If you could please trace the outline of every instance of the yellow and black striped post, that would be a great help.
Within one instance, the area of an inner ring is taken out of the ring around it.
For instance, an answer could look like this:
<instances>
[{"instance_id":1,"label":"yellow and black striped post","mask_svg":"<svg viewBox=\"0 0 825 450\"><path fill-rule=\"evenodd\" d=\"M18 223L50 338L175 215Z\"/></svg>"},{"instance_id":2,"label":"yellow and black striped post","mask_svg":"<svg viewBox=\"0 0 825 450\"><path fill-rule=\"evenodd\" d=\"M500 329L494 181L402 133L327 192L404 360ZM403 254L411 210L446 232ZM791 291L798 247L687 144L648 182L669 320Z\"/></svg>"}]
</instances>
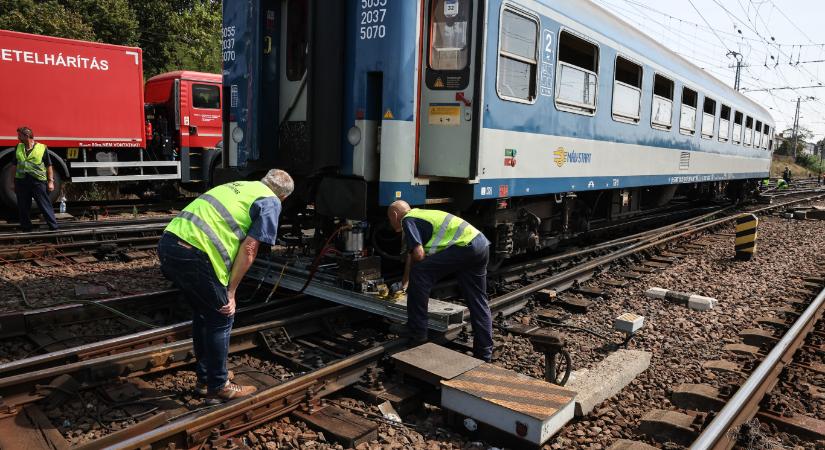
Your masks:
<instances>
[{"instance_id":1,"label":"yellow and black striped post","mask_svg":"<svg viewBox=\"0 0 825 450\"><path fill-rule=\"evenodd\" d=\"M735 250L735 259L745 261L751 260L756 250L756 245L758 218L753 214L743 214L736 219Z\"/></svg>"}]
</instances>

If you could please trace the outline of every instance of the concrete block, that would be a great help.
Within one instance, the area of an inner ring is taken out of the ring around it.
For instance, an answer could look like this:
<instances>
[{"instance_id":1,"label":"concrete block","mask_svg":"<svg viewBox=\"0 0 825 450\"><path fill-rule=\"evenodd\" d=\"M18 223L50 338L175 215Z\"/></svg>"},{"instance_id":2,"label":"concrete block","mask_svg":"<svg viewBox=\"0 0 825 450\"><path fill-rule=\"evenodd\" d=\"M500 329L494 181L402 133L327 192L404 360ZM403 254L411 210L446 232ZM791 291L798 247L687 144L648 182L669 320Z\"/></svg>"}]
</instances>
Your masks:
<instances>
[{"instance_id":1,"label":"concrete block","mask_svg":"<svg viewBox=\"0 0 825 450\"><path fill-rule=\"evenodd\" d=\"M697 295L691 295L688 300L688 308L699 311L704 311L712 309L718 301L713 298Z\"/></svg>"},{"instance_id":2,"label":"concrete block","mask_svg":"<svg viewBox=\"0 0 825 450\"><path fill-rule=\"evenodd\" d=\"M631 313L624 313L614 319L613 328L618 331L628 334L632 334L641 329L644 323L644 316Z\"/></svg>"},{"instance_id":3,"label":"concrete block","mask_svg":"<svg viewBox=\"0 0 825 450\"><path fill-rule=\"evenodd\" d=\"M648 298L659 299L665 299L665 297L668 291L667 289L666 289L654 287L648 289L645 294Z\"/></svg>"},{"instance_id":4,"label":"concrete block","mask_svg":"<svg viewBox=\"0 0 825 450\"><path fill-rule=\"evenodd\" d=\"M593 369L573 371L570 382L564 387L577 392L575 412L576 416L583 416L591 412L593 408L605 400L615 395L626 386L641 373L649 367L651 359L651 353L646 351L628 350L623 350L616 351L600 362Z\"/></svg>"}]
</instances>

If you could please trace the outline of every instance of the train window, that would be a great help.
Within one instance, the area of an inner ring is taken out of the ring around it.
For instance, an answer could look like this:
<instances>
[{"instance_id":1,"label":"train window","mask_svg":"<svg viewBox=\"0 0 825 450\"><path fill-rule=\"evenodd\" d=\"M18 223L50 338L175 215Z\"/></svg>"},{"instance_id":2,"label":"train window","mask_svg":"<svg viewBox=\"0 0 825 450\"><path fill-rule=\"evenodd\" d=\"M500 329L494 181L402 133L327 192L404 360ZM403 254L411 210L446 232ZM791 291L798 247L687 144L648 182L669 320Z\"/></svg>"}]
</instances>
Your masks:
<instances>
[{"instance_id":1,"label":"train window","mask_svg":"<svg viewBox=\"0 0 825 450\"><path fill-rule=\"evenodd\" d=\"M756 121L756 124L754 136L754 144L753 142L754 147L761 148L762 146L762 140L763 136L762 129L762 122L760 121Z\"/></svg>"},{"instance_id":2,"label":"train window","mask_svg":"<svg viewBox=\"0 0 825 450\"><path fill-rule=\"evenodd\" d=\"M712 139L715 131L715 122L717 102L705 96L703 108L702 131L702 138Z\"/></svg>"},{"instance_id":3,"label":"train window","mask_svg":"<svg viewBox=\"0 0 825 450\"><path fill-rule=\"evenodd\" d=\"M559 35L558 64L556 82L556 104L559 109L571 112L587 114L594 114L596 109L596 102L598 75L598 65L599 51L598 46L567 31L561 31Z\"/></svg>"},{"instance_id":4,"label":"train window","mask_svg":"<svg viewBox=\"0 0 825 450\"><path fill-rule=\"evenodd\" d=\"M749 146L753 145L753 132L754 120L751 116L746 116L745 127L744 145Z\"/></svg>"},{"instance_id":5,"label":"train window","mask_svg":"<svg viewBox=\"0 0 825 450\"><path fill-rule=\"evenodd\" d=\"M726 143L729 139L730 133L730 129L731 109L729 106L722 104L720 113L719 136L719 140Z\"/></svg>"},{"instance_id":6,"label":"train window","mask_svg":"<svg viewBox=\"0 0 825 450\"><path fill-rule=\"evenodd\" d=\"M743 113L742 112L736 111L734 115L733 136L733 142L736 144L740 144L742 139Z\"/></svg>"},{"instance_id":7,"label":"train window","mask_svg":"<svg viewBox=\"0 0 825 450\"><path fill-rule=\"evenodd\" d=\"M299 81L303 78L307 65L308 25L308 0L289 0L287 7L287 16L286 45L285 53L286 63L286 76L289 81Z\"/></svg>"},{"instance_id":8,"label":"train window","mask_svg":"<svg viewBox=\"0 0 825 450\"><path fill-rule=\"evenodd\" d=\"M640 119L642 84L642 79L643 71L642 66L619 56L616 61L613 96L612 113L615 120L632 123L638 123Z\"/></svg>"},{"instance_id":9,"label":"train window","mask_svg":"<svg viewBox=\"0 0 825 450\"><path fill-rule=\"evenodd\" d=\"M670 130L672 126L672 118L674 94L674 81L656 73L654 77L654 86L652 104L652 110L651 125L655 128L665 130Z\"/></svg>"},{"instance_id":10,"label":"train window","mask_svg":"<svg viewBox=\"0 0 825 450\"><path fill-rule=\"evenodd\" d=\"M762 147L767 150L769 146L770 136L771 136L770 131L770 127L766 124L764 124L763 129L763 134Z\"/></svg>"},{"instance_id":11,"label":"train window","mask_svg":"<svg viewBox=\"0 0 825 450\"><path fill-rule=\"evenodd\" d=\"M501 17L501 33L499 43L499 53L497 83L497 90L500 97L513 101L531 103L536 99L536 82L538 29L539 25L538 20L506 7Z\"/></svg>"},{"instance_id":12,"label":"train window","mask_svg":"<svg viewBox=\"0 0 825 450\"><path fill-rule=\"evenodd\" d=\"M462 71L469 65L469 49L470 13L469 0L432 0L431 19L429 65L432 70L449 71Z\"/></svg>"},{"instance_id":13,"label":"train window","mask_svg":"<svg viewBox=\"0 0 825 450\"><path fill-rule=\"evenodd\" d=\"M698 92L684 86L682 94L682 100L680 122L680 133L691 135L695 134L696 128L696 116L698 101Z\"/></svg>"},{"instance_id":14,"label":"train window","mask_svg":"<svg viewBox=\"0 0 825 450\"><path fill-rule=\"evenodd\" d=\"M216 85L198 84L192 84L192 104L194 108L211 109L220 109L220 87Z\"/></svg>"}]
</instances>

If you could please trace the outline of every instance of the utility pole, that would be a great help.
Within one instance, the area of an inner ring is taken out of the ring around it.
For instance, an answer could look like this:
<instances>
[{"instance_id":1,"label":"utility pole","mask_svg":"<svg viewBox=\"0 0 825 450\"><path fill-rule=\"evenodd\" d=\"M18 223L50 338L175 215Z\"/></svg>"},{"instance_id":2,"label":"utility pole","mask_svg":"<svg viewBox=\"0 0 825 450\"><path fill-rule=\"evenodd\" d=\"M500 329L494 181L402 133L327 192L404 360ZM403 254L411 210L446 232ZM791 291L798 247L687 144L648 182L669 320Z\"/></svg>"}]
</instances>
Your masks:
<instances>
[{"instance_id":1,"label":"utility pole","mask_svg":"<svg viewBox=\"0 0 825 450\"><path fill-rule=\"evenodd\" d=\"M741 70L742 66L743 57L741 53L734 51L729 51L727 54L728 57L733 56L736 60L736 65L735 80L734 89L738 92L740 89Z\"/></svg>"},{"instance_id":2,"label":"utility pole","mask_svg":"<svg viewBox=\"0 0 825 450\"><path fill-rule=\"evenodd\" d=\"M799 118L801 97L798 97L797 102L795 116L793 131L793 153L794 161L796 161L797 153L798 132Z\"/></svg>"}]
</instances>

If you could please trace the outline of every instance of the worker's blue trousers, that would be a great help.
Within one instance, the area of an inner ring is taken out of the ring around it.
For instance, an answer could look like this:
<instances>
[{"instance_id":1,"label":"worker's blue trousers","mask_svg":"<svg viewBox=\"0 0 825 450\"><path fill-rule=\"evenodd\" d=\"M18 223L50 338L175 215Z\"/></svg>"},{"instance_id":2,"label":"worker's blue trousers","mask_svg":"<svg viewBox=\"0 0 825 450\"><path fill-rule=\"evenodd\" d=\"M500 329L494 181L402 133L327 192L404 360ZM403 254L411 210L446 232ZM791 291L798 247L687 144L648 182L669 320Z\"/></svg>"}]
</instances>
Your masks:
<instances>
[{"instance_id":1,"label":"worker's blue trousers","mask_svg":"<svg viewBox=\"0 0 825 450\"><path fill-rule=\"evenodd\" d=\"M192 325L193 333L192 337L194 354L196 359L195 370L198 382L206 385L209 394L214 394L224 387L228 379L227 361L231 330L235 316L226 316L217 311L228 302L227 289L217 278L207 254L189 245L172 233L166 232L161 237L158 248L162 274L175 285L189 302L193 311Z\"/></svg>"},{"instance_id":2,"label":"worker's blue trousers","mask_svg":"<svg viewBox=\"0 0 825 450\"><path fill-rule=\"evenodd\" d=\"M427 336L428 308L429 297L432 286L445 277L452 275L456 277L462 294L469 309L474 338L473 348L475 357L487 361L491 359L493 346L491 313L487 301L486 284L487 266L489 258L489 244L486 238L481 234L467 247L452 246L442 251L430 256L412 266L407 294L408 327L414 337L423 338Z\"/></svg>"},{"instance_id":3,"label":"worker's blue trousers","mask_svg":"<svg viewBox=\"0 0 825 450\"><path fill-rule=\"evenodd\" d=\"M58 230L58 225L55 216L52 204L50 199L46 182L33 179L31 176L26 175L24 179L15 179L15 188L18 206L20 227L25 231L31 230L33 226L30 217L30 211L33 198L50 230Z\"/></svg>"}]
</instances>

